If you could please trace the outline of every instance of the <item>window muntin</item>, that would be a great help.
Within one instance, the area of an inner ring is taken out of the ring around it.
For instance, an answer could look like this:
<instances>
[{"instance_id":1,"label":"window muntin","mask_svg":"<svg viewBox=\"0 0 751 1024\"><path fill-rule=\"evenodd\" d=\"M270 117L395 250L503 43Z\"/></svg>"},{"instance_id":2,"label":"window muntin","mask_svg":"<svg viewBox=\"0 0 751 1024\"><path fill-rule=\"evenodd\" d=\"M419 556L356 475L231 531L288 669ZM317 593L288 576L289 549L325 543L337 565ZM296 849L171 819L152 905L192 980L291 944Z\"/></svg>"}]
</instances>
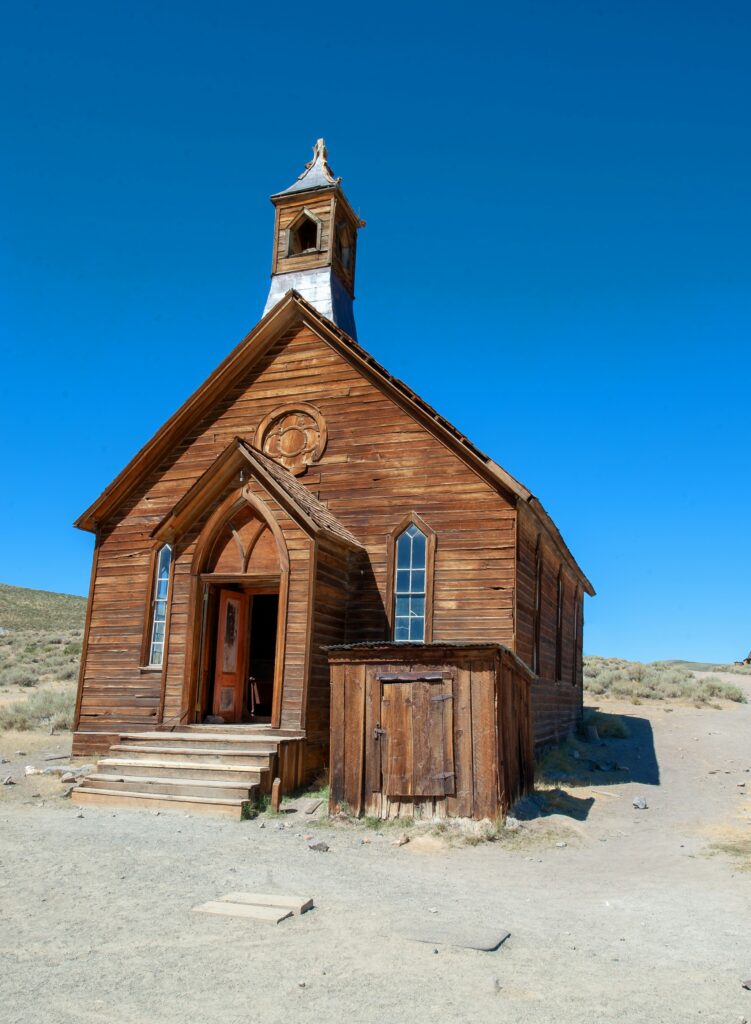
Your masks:
<instances>
[{"instance_id":1,"label":"window muntin","mask_svg":"<svg viewBox=\"0 0 751 1024\"><path fill-rule=\"evenodd\" d=\"M410 524L397 538L394 595L394 640L403 642L410 641L423 642L425 638L427 550L427 538L414 524Z\"/></svg>"},{"instance_id":2,"label":"window muntin","mask_svg":"<svg viewBox=\"0 0 751 1024\"><path fill-rule=\"evenodd\" d=\"M159 551L157 556L152 604L151 631L149 649L149 665L153 667L161 667L163 663L169 582L172 550L170 545L165 544Z\"/></svg>"}]
</instances>

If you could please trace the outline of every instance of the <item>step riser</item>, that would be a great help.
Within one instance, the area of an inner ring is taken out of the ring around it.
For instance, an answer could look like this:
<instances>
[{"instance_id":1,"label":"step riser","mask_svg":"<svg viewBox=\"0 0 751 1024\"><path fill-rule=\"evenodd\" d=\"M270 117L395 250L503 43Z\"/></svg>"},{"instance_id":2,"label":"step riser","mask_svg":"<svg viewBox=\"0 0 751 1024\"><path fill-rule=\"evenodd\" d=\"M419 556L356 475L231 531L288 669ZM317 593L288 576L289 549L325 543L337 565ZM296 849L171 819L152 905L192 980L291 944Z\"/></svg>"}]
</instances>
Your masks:
<instances>
[{"instance_id":1,"label":"step riser","mask_svg":"<svg viewBox=\"0 0 751 1024\"><path fill-rule=\"evenodd\" d=\"M113 775L97 779L89 777L76 794L90 790L123 791L129 793L155 794L169 796L197 797L207 799L232 799L249 800L251 787L236 786L231 789L208 785L174 784L154 782L150 780L129 778L124 781L120 781L121 776Z\"/></svg>"},{"instance_id":2,"label":"step riser","mask_svg":"<svg viewBox=\"0 0 751 1024\"><path fill-rule=\"evenodd\" d=\"M77 789L72 795L75 806L98 805L120 808L131 808L143 810L158 810L175 811L184 814L203 814L228 817L238 821L242 818L242 806L192 803L188 801L175 802L165 798L145 798L139 795L112 795L92 789Z\"/></svg>"},{"instance_id":3,"label":"step riser","mask_svg":"<svg viewBox=\"0 0 751 1024\"><path fill-rule=\"evenodd\" d=\"M111 747L108 756L127 758L130 761L165 761L174 760L180 762L196 762L204 764L226 764L239 767L260 768L269 768L274 753L265 753L226 751L189 753L178 749L172 749L158 748L141 750L132 748L125 744Z\"/></svg>"},{"instance_id":4,"label":"step riser","mask_svg":"<svg viewBox=\"0 0 751 1024\"><path fill-rule=\"evenodd\" d=\"M197 766L188 768L157 765L120 759L114 764L109 758L98 762L97 772L116 775L157 777L162 778L187 778L204 781L208 784L220 782L251 786L261 784L262 770L252 769L245 771L229 770L221 765L207 768Z\"/></svg>"}]
</instances>

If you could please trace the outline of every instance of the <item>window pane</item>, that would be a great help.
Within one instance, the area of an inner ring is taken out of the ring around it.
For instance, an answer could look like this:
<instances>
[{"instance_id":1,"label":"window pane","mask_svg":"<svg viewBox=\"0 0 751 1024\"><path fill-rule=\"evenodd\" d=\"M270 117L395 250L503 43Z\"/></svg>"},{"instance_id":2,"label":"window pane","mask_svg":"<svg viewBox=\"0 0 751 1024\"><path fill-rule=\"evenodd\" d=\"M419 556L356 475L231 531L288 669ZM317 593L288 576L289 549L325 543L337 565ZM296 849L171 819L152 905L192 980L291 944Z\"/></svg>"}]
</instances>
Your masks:
<instances>
[{"instance_id":1,"label":"window pane","mask_svg":"<svg viewBox=\"0 0 751 1024\"><path fill-rule=\"evenodd\" d=\"M421 618L413 618L409 620L410 624L410 640L421 641L424 639L424 620Z\"/></svg>"},{"instance_id":2,"label":"window pane","mask_svg":"<svg viewBox=\"0 0 751 1024\"><path fill-rule=\"evenodd\" d=\"M409 593L409 580L410 574L408 570L399 570L396 574L396 593Z\"/></svg>"},{"instance_id":3,"label":"window pane","mask_svg":"<svg viewBox=\"0 0 751 1024\"><path fill-rule=\"evenodd\" d=\"M163 647L162 643L153 643L151 647L150 662L151 665L162 665Z\"/></svg>"},{"instance_id":4,"label":"window pane","mask_svg":"<svg viewBox=\"0 0 751 1024\"><path fill-rule=\"evenodd\" d=\"M164 545L160 551L159 559L158 572L157 574L159 578L168 576L169 572L171 557L171 549L168 545Z\"/></svg>"},{"instance_id":5,"label":"window pane","mask_svg":"<svg viewBox=\"0 0 751 1024\"><path fill-rule=\"evenodd\" d=\"M411 547L411 543L408 537L404 534L402 534L397 543L397 566L400 568L408 568L410 564Z\"/></svg>"},{"instance_id":6,"label":"window pane","mask_svg":"<svg viewBox=\"0 0 751 1024\"><path fill-rule=\"evenodd\" d=\"M168 577L157 580L156 595L157 600L166 600L168 585Z\"/></svg>"},{"instance_id":7,"label":"window pane","mask_svg":"<svg viewBox=\"0 0 751 1024\"><path fill-rule=\"evenodd\" d=\"M396 619L395 632L395 639L398 641L404 641L409 639L409 620L405 618L406 619Z\"/></svg>"},{"instance_id":8,"label":"window pane","mask_svg":"<svg viewBox=\"0 0 751 1024\"><path fill-rule=\"evenodd\" d=\"M416 536L419 532L417 528L414 524L410 524L405 531L408 536L412 538Z\"/></svg>"},{"instance_id":9,"label":"window pane","mask_svg":"<svg viewBox=\"0 0 751 1024\"><path fill-rule=\"evenodd\" d=\"M395 613L397 617L407 616L409 613L409 606L410 598L406 596L398 596L396 599Z\"/></svg>"},{"instance_id":10,"label":"window pane","mask_svg":"<svg viewBox=\"0 0 751 1024\"><path fill-rule=\"evenodd\" d=\"M414 593L421 594L425 592L425 570L419 570L411 572L411 592Z\"/></svg>"},{"instance_id":11,"label":"window pane","mask_svg":"<svg viewBox=\"0 0 751 1024\"><path fill-rule=\"evenodd\" d=\"M425 601L424 597L413 597L409 599L410 601L410 614L424 619L425 611Z\"/></svg>"},{"instance_id":12,"label":"window pane","mask_svg":"<svg viewBox=\"0 0 751 1024\"><path fill-rule=\"evenodd\" d=\"M413 540L412 551L412 568L424 568L426 564L426 538L419 532Z\"/></svg>"}]
</instances>

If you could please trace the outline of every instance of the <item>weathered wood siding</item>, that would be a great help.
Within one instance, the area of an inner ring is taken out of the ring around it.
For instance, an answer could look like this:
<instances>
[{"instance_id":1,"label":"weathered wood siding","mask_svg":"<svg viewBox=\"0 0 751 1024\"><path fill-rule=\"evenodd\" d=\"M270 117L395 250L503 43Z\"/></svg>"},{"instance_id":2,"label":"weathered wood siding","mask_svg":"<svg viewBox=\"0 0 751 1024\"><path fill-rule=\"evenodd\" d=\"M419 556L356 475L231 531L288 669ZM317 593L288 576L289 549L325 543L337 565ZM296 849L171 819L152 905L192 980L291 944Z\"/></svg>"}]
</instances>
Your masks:
<instances>
[{"instance_id":1,"label":"weathered wood siding","mask_svg":"<svg viewBox=\"0 0 751 1024\"><path fill-rule=\"evenodd\" d=\"M510 651L498 647L460 648L430 644L423 648L392 646L330 652L332 683L330 806L333 812L345 806L351 813L383 817L451 817L496 818L533 785L533 754L530 702L530 673ZM395 743L399 716L411 713L414 719L407 723L406 751L400 741L398 774L413 773L410 795L394 795L384 762L387 758L393 771L393 753L388 745ZM386 721L383 702L390 687L415 688L415 699L402 701ZM407 681L407 677L422 674L442 677L443 681L430 683L436 694L432 701L417 703L417 687L426 685L422 679ZM427 718L429 708L445 708L443 732ZM387 680L403 673L404 682Z\"/></svg>"},{"instance_id":2,"label":"weathered wood siding","mask_svg":"<svg viewBox=\"0 0 751 1024\"><path fill-rule=\"evenodd\" d=\"M544 534L541 538L536 523L525 510L520 509L517 530L516 651L526 664L535 667L535 614L537 579L536 563L539 537L542 570L540 576L541 587L538 679L532 684L535 743L537 747L557 742L575 727L581 716L583 692L582 681L582 641L583 601L582 592L572 575ZM562 605L559 632L558 619L558 580L560 572ZM557 654L560 631L560 655Z\"/></svg>"},{"instance_id":3,"label":"weathered wood siding","mask_svg":"<svg viewBox=\"0 0 751 1024\"><path fill-rule=\"evenodd\" d=\"M496 641L512 647L516 539L512 504L462 462L418 422L305 325L289 331L249 371L130 496L113 521L102 525L78 729L114 733L123 727L153 728L158 723L163 674L141 671L141 650L151 586L152 530L237 434L252 443L258 423L276 408L297 401L314 402L327 421L329 441L324 457L300 479L366 547L369 557L348 617L348 635L357 639L384 639L388 536L407 512L417 511L436 533L433 640ZM165 714L175 715L182 681L189 595L185 560L178 560L171 613ZM283 722L300 719L306 645L293 638L289 651L290 679L284 690ZM302 614L308 595L290 594L290 615Z\"/></svg>"}]
</instances>

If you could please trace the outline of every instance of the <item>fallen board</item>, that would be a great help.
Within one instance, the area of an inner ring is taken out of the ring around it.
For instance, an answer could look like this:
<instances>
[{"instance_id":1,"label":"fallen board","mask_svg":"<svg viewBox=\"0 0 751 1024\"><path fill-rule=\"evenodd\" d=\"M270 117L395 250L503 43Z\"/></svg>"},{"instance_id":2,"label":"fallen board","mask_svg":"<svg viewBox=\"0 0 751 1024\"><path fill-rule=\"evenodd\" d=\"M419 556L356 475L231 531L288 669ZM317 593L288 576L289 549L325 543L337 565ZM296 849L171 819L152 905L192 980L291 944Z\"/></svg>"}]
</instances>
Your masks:
<instances>
[{"instance_id":1,"label":"fallen board","mask_svg":"<svg viewBox=\"0 0 751 1024\"><path fill-rule=\"evenodd\" d=\"M468 926L434 923L430 922L423 927L411 931L404 936L410 940L435 945L442 944L488 952L497 950L510 936L510 932L500 928L466 927Z\"/></svg>"},{"instance_id":2,"label":"fallen board","mask_svg":"<svg viewBox=\"0 0 751 1024\"><path fill-rule=\"evenodd\" d=\"M196 912L227 916L236 916L271 924L277 924L286 919L293 916L292 911L276 907L267 907L237 903L231 903L219 901L211 901L191 909Z\"/></svg>"},{"instance_id":3,"label":"fallen board","mask_svg":"<svg viewBox=\"0 0 751 1024\"><path fill-rule=\"evenodd\" d=\"M301 915L313 907L313 899L293 896L236 892L228 894L219 898L219 902L225 902L263 907L281 908Z\"/></svg>"}]
</instances>

